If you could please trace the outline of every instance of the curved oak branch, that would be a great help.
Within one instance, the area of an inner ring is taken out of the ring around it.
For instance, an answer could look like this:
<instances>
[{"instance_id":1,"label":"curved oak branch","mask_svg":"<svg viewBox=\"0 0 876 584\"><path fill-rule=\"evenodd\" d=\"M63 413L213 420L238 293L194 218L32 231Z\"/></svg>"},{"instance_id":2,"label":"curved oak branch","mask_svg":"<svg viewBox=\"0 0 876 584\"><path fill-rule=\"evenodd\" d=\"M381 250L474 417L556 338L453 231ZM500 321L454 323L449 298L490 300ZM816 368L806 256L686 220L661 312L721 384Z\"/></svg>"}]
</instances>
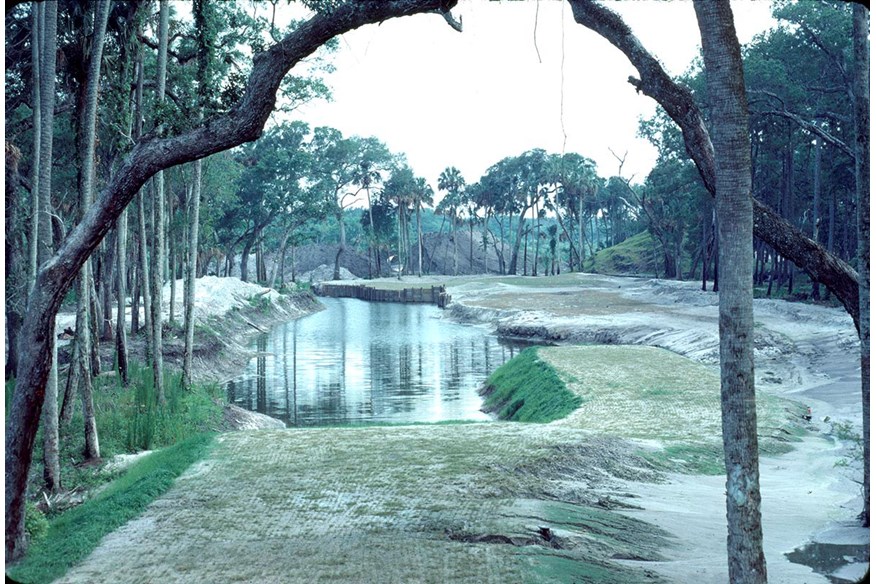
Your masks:
<instances>
[{"instance_id":1,"label":"curved oak branch","mask_svg":"<svg viewBox=\"0 0 876 584\"><path fill-rule=\"evenodd\" d=\"M627 24L616 13L592 0L569 0L575 21L599 34L624 53L639 73L640 78L629 78L629 82L639 91L656 100L681 129L687 152L695 164L708 191L715 196L715 164L714 149L703 118L690 90L672 80L654 56L646 50ZM822 283L835 294L858 327L859 321L858 274L845 262L808 237L769 207L753 198L754 230L755 235L803 269L813 278Z\"/></svg>"},{"instance_id":2,"label":"curved oak branch","mask_svg":"<svg viewBox=\"0 0 876 584\"><path fill-rule=\"evenodd\" d=\"M276 44L254 57L252 70L242 100L228 113L209 119L197 128L174 137L148 136L138 142L112 177L106 187L53 257L40 267L20 335L20 346L23 350L17 371L17 381L6 429L6 560L20 557L26 545L24 537L24 499L27 478L49 370L56 314L63 298L81 267L143 184L158 171L208 156L258 138L275 104L277 92L282 79L294 65L315 51L333 37L367 24L376 23L392 18L437 11L444 16L456 3L452 0L371 0L344 3L325 13L318 13Z\"/></svg>"}]
</instances>

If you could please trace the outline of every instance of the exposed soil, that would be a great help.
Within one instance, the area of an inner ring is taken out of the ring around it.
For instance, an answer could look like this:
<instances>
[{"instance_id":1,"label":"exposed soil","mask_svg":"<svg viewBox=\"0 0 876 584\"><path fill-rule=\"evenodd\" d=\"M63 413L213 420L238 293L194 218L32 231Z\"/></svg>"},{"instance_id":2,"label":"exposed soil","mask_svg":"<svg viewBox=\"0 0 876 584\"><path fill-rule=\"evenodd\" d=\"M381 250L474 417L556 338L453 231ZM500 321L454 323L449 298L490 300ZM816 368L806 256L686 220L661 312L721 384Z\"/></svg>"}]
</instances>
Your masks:
<instances>
[{"instance_id":1,"label":"exposed soil","mask_svg":"<svg viewBox=\"0 0 876 584\"><path fill-rule=\"evenodd\" d=\"M726 581L724 477L662 473L641 454L663 448L671 432L685 434L686 417L692 417L691 433L714 436L717 420L707 391L673 415L651 415L650 427L635 423L645 414L599 397L612 394L604 387L585 388L602 424L590 430L586 414L545 425L502 423L397 427L296 429L224 434L211 456L193 468L142 516L106 538L84 563L70 571L62 582L146 581L345 582L665 582ZM759 388L775 398L803 399L815 417L791 452L761 460L766 559L771 582L828 582L827 578L784 556L811 539L834 544L830 530L860 510L854 467L839 471L835 461L849 453L849 443L837 438L832 421L845 420L860 433L860 402L854 401L856 336L851 321L841 310L777 301L756 301L756 361ZM555 278L415 278L370 282L379 285L446 284L455 301L446 316L495 327L501 333L564 343L597 342L659 346L691 359L714 377L717 360L717 296L699 292L695 284L589 275L565 275ZM560 352L555 363L570 379L577 374L567 361ZM646 386L652 361L643 359L642 371L630 370ZM830 577L840 580L860 563L838 567ZM857 542L869 540L869 531L850 527ZM583 382L590 369L581 364L576 377ZM680 363L668 365L668 375L687 368ZM241 320L237 330L252 326Z\"/></svg>"},{"instance_id":2,"label":"exposed soil","mask_svg":"<svg viewBox=\"0 0 876 584\"><path fill-rule=\"evenodd\" d=\"M853 434L861 434L860 376L857 335L850 317L840 309L776 300L755 300L755 348L757 388L774 396L798 400L812 409L813 418L803 439L790 453L761 459L765 553L771 582L851 582L862 576L867 566L859 558L869 552L869 530L855 527L854 518L861 509L860 487L861 463L853 458L854 444L837 436L836 429L847 423ZM459 320L492 324L500 335L567 343L628 344L662 347L715 368L718 362L717 294L700 291L697 283L569 273L554 279L553 286L547 284L548 278L505 277L484 283L469 279L445 279L455 302L449 314ZM668 561L648 564L649 568L675 582L726 580L724 477L674 474L669 482L658 485L631 483L628 489L640 496L641 510L629 514L660 526L677 538L667 551ZM845 544L850 540L859 547L840 566L829 562L792 563L806 554L786 555L814 540L826 545ZM706 419L699 415L694 423L703 423Z\"/></svg>"}]
</instances>

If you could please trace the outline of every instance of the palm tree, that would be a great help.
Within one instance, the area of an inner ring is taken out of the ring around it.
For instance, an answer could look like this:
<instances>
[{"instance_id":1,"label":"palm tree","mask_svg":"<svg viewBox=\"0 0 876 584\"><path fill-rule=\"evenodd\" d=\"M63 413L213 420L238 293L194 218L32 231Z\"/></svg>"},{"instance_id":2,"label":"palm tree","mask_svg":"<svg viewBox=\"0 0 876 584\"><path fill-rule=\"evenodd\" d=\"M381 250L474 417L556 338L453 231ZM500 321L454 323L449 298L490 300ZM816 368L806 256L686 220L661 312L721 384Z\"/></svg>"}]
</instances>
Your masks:
<instances>
[{"instance_id":1,"label":"palm tree","mask_svg":"<svg viewBox=\"0 0 876 584\"><path fill-rule=\"evenodd\" d=\"M708 93L712 116L711 134L715 152L716 168L716 198L719 241L721 288L719 300L719 320L722 420L726 473L729 578L731 582L759 583L767 581L760 508L757 426L755 402L753 347L753 205L751 195L751 160L747 103L740 46L736 34L729 0L717 0L694 4L701 35Z\"/></svg>"},{"instance_id":2,"label":"palm tree","mask_svg":"<svg viewBox=\"0 0 876 584\"><path fill-rule=\"evenodd\" d=\"M455 231L458 209L462 201L462 194L466 183L459 170L455 166L445 168L440 175L438 179L438 188L447 193L439 205L438 210L448 215L451 221L451 239L454 249L454 275L458 275L458 248L455 235Z\"/></svg>"},{"instance_id":3,"label":"palm tree","mask_svg":"<svg viewBox=\"0 0 876 584\"><path fill-rule=\"evenodd\" d=\"M414 202L416 213L417 229L418 251L418 277L422 277L422 263L423 249L422 236L421 209L424 204L432 206L435 193L432 188L423 177L416 178L416 188L414 192Z\"/></svg>"}]
</instances>

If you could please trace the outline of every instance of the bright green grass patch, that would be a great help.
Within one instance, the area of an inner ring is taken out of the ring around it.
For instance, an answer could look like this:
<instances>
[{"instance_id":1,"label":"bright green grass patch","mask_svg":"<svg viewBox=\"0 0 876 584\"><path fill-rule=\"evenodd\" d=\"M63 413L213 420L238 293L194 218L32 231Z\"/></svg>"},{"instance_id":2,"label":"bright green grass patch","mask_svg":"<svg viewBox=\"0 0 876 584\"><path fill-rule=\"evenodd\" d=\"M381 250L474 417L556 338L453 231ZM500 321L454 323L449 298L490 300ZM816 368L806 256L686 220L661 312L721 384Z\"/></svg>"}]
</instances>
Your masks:
<instances>
[{"instance_id":1,"label":"bright green grass patch","mask_svg":"<svg viewBox=\"0 0 876 584\"><path fill-rule=\"evenodd\" d=\"M540 359L537 347L529 347L495 371L487 381L482 392L486 397L483 410L496 413L499 419L524 422L549 422L563 418L580 406L583 399L569 391L553 367Z\"/></svg>"},{"instance_id":2,"label":"bright green grass patch","mask_svg":"<svg viewBox=\"0 0 876 584\"><path fill-rule=\"evenodd\" d=\"M140 514L155 499L168 490L176 478L195 462L205 457L213 442L213 434L201 434L166 449L151 454L136 463L122 476L110 484L96 497L50 520L48 531L44 538L33 544L24 559L9 570L9 575L18 581L28 583L49 582L61 576L71 567L86 557L98 544L103 536L113 531Z\"/></svg>"}]
</instances>

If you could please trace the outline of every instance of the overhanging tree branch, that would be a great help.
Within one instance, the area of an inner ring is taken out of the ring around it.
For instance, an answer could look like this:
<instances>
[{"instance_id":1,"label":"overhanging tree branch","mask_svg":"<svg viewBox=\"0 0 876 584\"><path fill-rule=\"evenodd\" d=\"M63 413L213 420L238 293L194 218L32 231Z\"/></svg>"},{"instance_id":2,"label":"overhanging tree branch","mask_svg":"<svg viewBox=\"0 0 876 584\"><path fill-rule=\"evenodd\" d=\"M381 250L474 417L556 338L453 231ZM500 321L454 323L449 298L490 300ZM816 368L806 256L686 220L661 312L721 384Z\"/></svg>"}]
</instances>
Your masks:
<instances>
[{"instance_id":1,"label":"overhanging tree branch","mask_svg":"<svg viewBox=\"0 0 876 584\"><path fill-rule=\"evenodd\" d=\"M112 177L99 197L52 258L40 267L22 328L20 346L27 349L18 366L16 389L7 422L5 459L6 495L6 556L9 560L22 554L24 519L24 495L50 364L56 314L65 293L69 290L78 271L143 184L158 171L208 156L258 138L274 107L281 80L293 66L335 36L367 24L394 18L439 10L443 14L455 5L454 0L370 0L344 3L329 13L318 13L276 44L254 57L252 70L242 99L230 112L210 119L188 132L174 137L148 136L137 143Z\"/></svg>"},{"instance_id":2,"label":"overhanging tree branch","mask_svg":"<svg viewBox=\"0 0 876 584\"><path fill-rule=\"evenodd\" d=\"M781 117L791 120L803 129L811 134L817 135L825 142L835 147L848 157L854 162L855 158L855 152L845 142L818 127L818 126L805 120L798 115L786 110L772 110L770 111L758 112L762 115L769 115Z\"/></svg>"},{"instance_id":3,"label":"overhanging tree branch","mask_svg":"<svg viewBox=\"0 0 876 584\"><path fill-rule=\"evenodd\" d=\"M681 129L688 154L695 164L708 191L715 196L715 163L714 150L702 115L689 89L677 83L669 76L655 57L648 52L619 15L592 0L569 0L575 21L599 34L624 53L639 73L640 78L630 77L629 82L639 91L656 100ZM754 234L804 270L814 279L822 283L836 295L852 318L857 328L859 324L858 274L846 263L809 238L765 204L753 198Z\"/></svg>"}]
</instances>

